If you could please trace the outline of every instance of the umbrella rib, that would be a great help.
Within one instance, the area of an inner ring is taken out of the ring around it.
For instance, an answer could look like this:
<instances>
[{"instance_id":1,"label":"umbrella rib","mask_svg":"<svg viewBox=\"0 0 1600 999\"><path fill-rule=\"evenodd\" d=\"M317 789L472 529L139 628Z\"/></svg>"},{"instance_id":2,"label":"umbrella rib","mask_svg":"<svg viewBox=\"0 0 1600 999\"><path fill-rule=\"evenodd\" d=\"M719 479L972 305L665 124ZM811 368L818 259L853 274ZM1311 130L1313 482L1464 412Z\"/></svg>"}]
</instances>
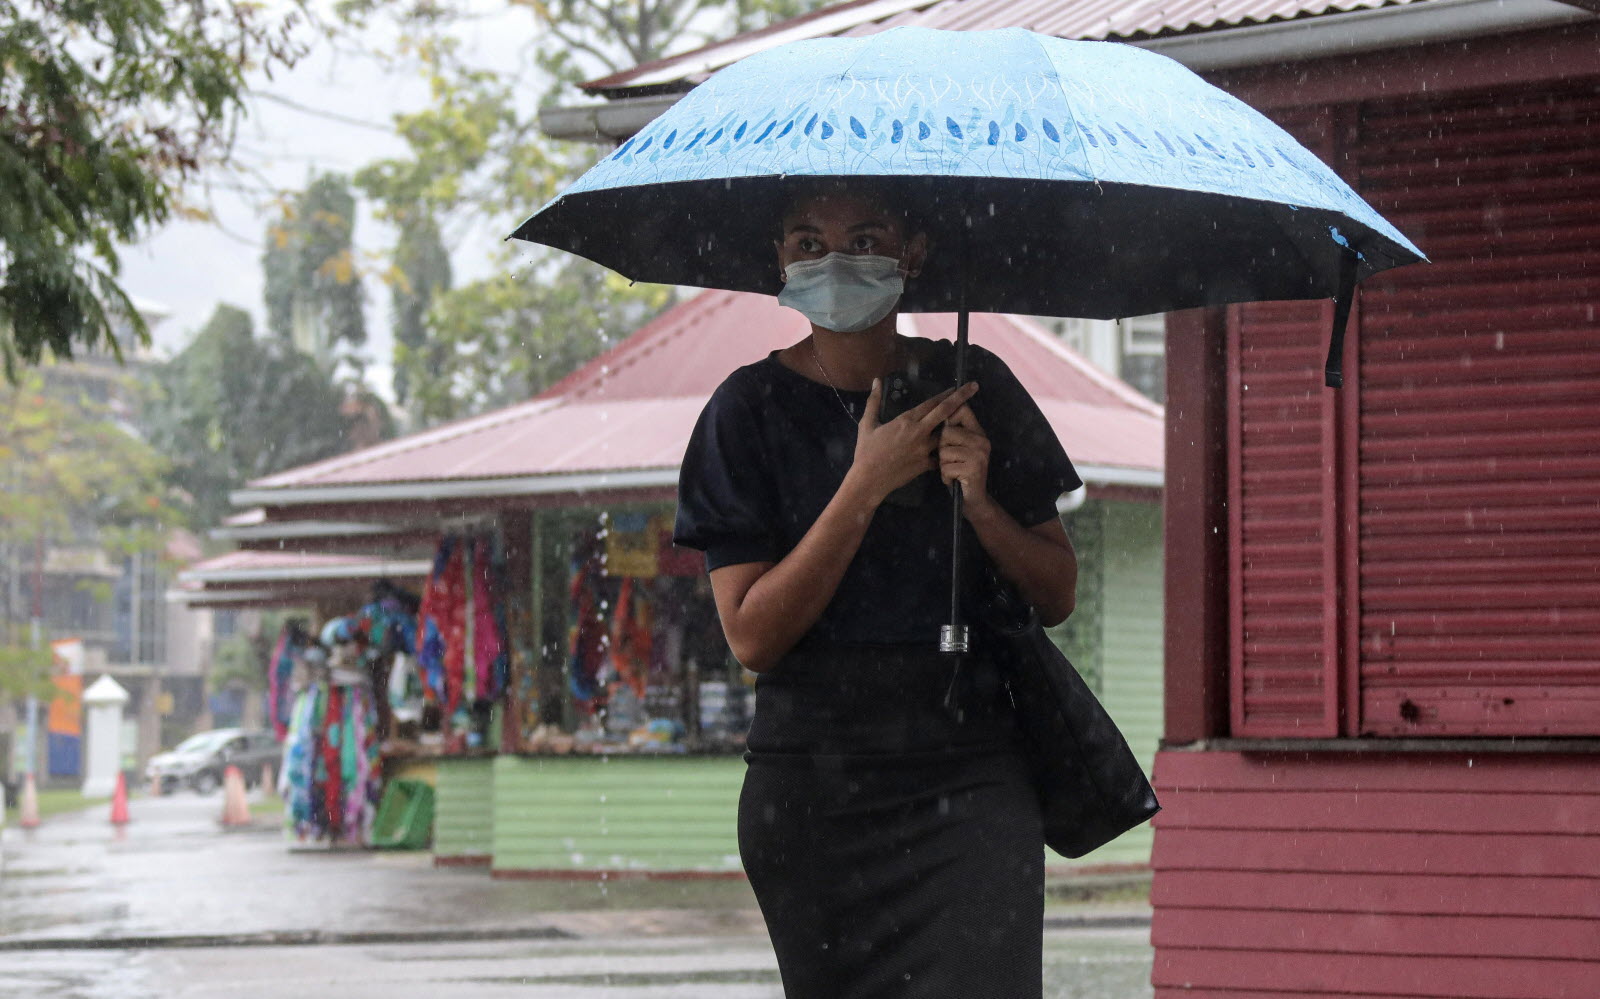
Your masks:
<instances>
[{"instance_id":1,"label":"umbrella rib","mask_svg":"<svg viewBox=\"0 0 1600 999\"><path fill-rule=\"evenodd\" d=\"M1080 129L1072 104L1067 98L1067 91L1062 82L1063 76L1053 57L1045 46L1041 37L1030 31L1027 36L1039 51L1054 78L1057 89L1061 96L1061 103L1072 129L1076 130ZM1099 180L1090 164L1088 146L1079 139L1079 146L1082 156L1082 176L1099 186Z\"/></svg>"}]
</instances>

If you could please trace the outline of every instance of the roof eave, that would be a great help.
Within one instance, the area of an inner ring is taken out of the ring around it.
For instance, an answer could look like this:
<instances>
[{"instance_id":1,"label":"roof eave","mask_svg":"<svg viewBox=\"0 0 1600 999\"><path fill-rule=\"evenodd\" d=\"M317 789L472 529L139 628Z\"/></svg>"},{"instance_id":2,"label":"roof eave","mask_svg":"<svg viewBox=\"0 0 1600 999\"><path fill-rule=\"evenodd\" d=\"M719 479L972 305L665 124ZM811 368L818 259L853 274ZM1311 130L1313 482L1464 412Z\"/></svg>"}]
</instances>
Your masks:
<instances>
[{"instance_id":1,"label":"roof eave","mask_svg":"<svg viewBox=\"0 0 1600 999\"><path fill-rule=\"evenodd\" d=\"M1292 62L1357 54L1506 32L1528 30L1591 19L1594 15L1556 0L1430 0L1426 2L1341 12L1186 34L1177 34L1129 42L1136 46L1165 55L1198 72L1277 62Z\"/></svg>"},{"instance_id":2,"label":"roof eave","mask_svg":"<svg viewBox=\"0 0 1600 999\"><path fill-rule=\"evenodd\" d=\"M316 538L385 536L402 533L405 529L402 525L353 521L306 520L289 522L271 521L245 526L221 526L208 532L212 539L240 542L263 540L283 540Z\"/></svg>"},{"instance_id":3,"label":"roof eave","mask_svg":"<svg viewBox=\"0 0 1600 999\"><path fill-rule=\"evenodd\" d=\"M1593 19L1594 13L1560 0L1428 0L1418 3L1317 15L1242 26L1188 31L1126 42L1163 54L1198 72L1280 62L1294 62L1514 31L1530 30ZM645 97L621 96L605 104L585 104L545 109L540 116L541 128L553 139L615 143L634 135L682 95L654 93ZM703 60L680 64L684 82L710 71ZM657 90L673 81L650 75L641 86ZM613 87L606 92L626 95L630 88ZM618 109L612 117L604 114L606 106Z\"/></svg>"},{"instance_id":4,"label":"roof eave","mask_svg":"<svg viewBox=\"0 0 1600 999\"><path fill-rule=\"evenodd\" d=\"M238 490L231 497L237 505L258 504L269 507L286 507L306 505L367 503L386 504L562 495L607 494L677 487L679 468L673 467L573 474L523 476L487 479L327 485ZM1165 479L1161 469L1092 465L1081 465L1078 469L1081 477L1090 484L1161 488Z\"/></svg>"},{"instance_id":5,"label":"roof eave","mask_svg":"<svg viewBox=\"0 0 1600 999\"><path fill-rule=\"evenodd\" d=\"M678 468L674 467L582 473L529 475L497 478L323 485L317 486L246 488L233 492L229 498L236 505L259 505L275 507L317 504L420 502L465 499L483 499L625 491L675 487L678 480Z\"/></svg>"},{"instance_id":6,"label":"roof eave","mask_svg":"<svg viewBox=\"0 0 1600 999\"><path fill-rule=\"evenodd\" d=\"M178 578L182 584L211 585L313 581L362 580L395 577L425 577L431 570L431 559L374 562L370 564L186 570L180 573Z\"/></svg>"}]
</instances>

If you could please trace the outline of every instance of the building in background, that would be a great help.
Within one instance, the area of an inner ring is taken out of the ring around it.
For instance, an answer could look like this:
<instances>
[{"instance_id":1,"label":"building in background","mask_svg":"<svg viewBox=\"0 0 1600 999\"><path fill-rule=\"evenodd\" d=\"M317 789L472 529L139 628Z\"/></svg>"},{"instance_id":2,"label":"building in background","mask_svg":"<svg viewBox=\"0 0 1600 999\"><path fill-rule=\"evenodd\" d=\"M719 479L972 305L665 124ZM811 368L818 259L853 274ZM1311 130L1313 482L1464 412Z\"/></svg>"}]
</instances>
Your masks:
<instances>
[{"instance_id":1,"label":"building in background","mask_svg":"<svg viewBox=\"0 0 1600 999\"><path fill-rule=\"evenodd\" d=\"M41 643L76 642L71 674L88 679L111 674L130 695L123 744L124 761L135 766L206 721L206 677L212 663L212 613L191 613L165 599L176 567L200 557L199 541L186 531L172 531L162 551L119 555L111 553L93 524L81 523L67 537L51 538L31 549L0 552L0 610L11 619L13 634L28 635L32 620L38 619ZM135 387L154 359L149 349L136 344L127 325L118 325L115 336L124 347L121 361L105 347L86 352L70 361L40 368L50 390L104 408L130 434L137 436ZM74 782L79 774L69 751L51 752L51 733L64 734L70 727L67 706L39 704L31 727L34 743L31 755L26 744L30 727L24 704L0 711L0 775L19 776L32 761L40 781ZM137 298L133 302L152 329L170 315L162 305Z\"/></svg>"}]
</instances>

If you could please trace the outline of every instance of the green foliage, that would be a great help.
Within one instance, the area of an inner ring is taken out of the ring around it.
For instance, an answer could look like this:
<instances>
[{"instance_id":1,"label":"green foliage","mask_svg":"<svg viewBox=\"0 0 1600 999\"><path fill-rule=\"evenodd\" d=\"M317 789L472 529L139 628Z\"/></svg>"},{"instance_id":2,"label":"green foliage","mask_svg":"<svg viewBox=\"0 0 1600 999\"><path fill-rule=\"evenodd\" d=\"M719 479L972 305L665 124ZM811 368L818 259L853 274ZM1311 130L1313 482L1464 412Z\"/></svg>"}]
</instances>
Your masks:
<instances>
[{"instance_id":1,"label":"green foliage","mask_svg":"<svg viewBox=\"0 0 1600 999\"><path fill-rule=\"evenodd\" d=\"M402 51L428 80L432 101L421 111L396 116L395 124L410 149L401 157L376 161L356 173L353 182L401 232L388 273L390 284L407 292L396 292L396 387L416 418L427 423L522 399L537 393L646 320L670 301L668 289L631 285L587 260L551 251L506 246L496 257L497 275L454 289L422 266L435 231L448 248L448 232L508 231L592 163L598 151L593 146L558 143L541 134L530 94L543 94L546 102L572 99L571 84L709 41L705 34L743 30L819 5L811 0L510 0L509 6L526 8L533 20L526 78L471 65L451 31L474 13L466 4L435 0L351 0L338 8L354 24L390 16L407 30Z\"/></svg>"},{"instance_id":2,"label":"green foliage","mask_svg":"<svg viewBox=\"0 0 1600 999\"><path fill-rule=\"evenodd\" d=\"M0 645L0 703L4 703L7 699L34 696L47 703L59 692L49 678L52 664L52 655L48 649L37 650L13 645Z\"/></svg>"},{"instance_id":3,"label":"green foliage","mask_svg":"<svg viewBox=\"0 0 1600 999\"><path fill-rule=\"evenodd\" d=\"M590 152L552 143L539 134L534 110L519 103L514 81L460 64L455 44L440 38L417 46L434 98L429 108L396 117L397 128L409 145L409 156L373 162L356 174L354 183L375 202L378 216L395 224L401 234L388 275L399 315L402 303L415 312L417 327L396 326L395 378L414 417L426 424L522 399L542 390L661 307L668 297L664 288L632 288L586 260L536 253L534 267L523 280L509 276L518 247L506 246L496 254L497 275L451 289L448 270L438 265L445 246L441 228L509 227L506 212L544 201Z\"/></svg>"},{"instance_id":4,"label":"green foliage","mask_svg":"<svg viewBox=\"0 0 1600 999\"><path fill-rule=\"evenodd\" d=\"M537 48L539 62L554 84L546 100L560 100L564 88L708 43L720 37L752 30L823 5L823 0L586 0L513 0L530 9L546 34Z\"/></svg>"},{"instance_id":5,"label":"green foliage","mask_svg":"<svg viewBox=\"0 0 1600 999\"><path fill-rule=\"evenodd\" d=\"M223 303L184 350L156 371L157 394L146 407L145 424L148 438L170 461L172 481L192 498L196 524L212 525L231 512L227 494L252 479L345 451L346 418L340 410L347 393L326 370L282 340L256 338L249 313Z\"/></svg>"},{"instance_id":6,"label":"green foliage","mask_svg":"<svg viewBox=\"0 0 1600 999\"><path fill-rule=\"evenodd\" d=\"M450 259L437 223L431 215L419 212L409 214L400 221L398 238L394 251L394 279L391 285L391 320L396 352L417 352L429 337L425 318L436 296L451 289L452 277ZM402 405L408 401L411 374L406 367L396 367L393 384L396 398Z\"/></svg>"},{"instance_id":7,"label":"green foliage","mask_svg":"<svg viewBox=\"0 0 1600 999\"><path fill-rule=\"evenodd\" d=\"M24 370L15 384L0 385L0 543L28 546L39 539L84 537L94 533L109 551L119 554L156 550L181 513L168 501L164 461L154 449L134 435L118 417L103 383L111 377L103 372L80 379L63 374L47 381L38 370Z\"/></svg>"},{"instance_id":8,"label":"green foliage","mask_svg":"<svg viewBox=\"0 0 1600 999\"><path fill-rule=\"evenodd\" d=\"M34 365L48 352L65 359L84 347L121 354L118 325L139 343L148 342L148 329L116 281L119 242L129 242L178 211L181 188L204 165L227 156L248 69L289 65L299 53L290 35L304 13L296 2L274 15L250 0L197 0L173 5L147 0L0 0L0 192L0 358L10 382L16 380L19 362Z\"/></svg>"},{"instance_id":9,"label":"green foliage","mask_svg":"<svg viewBox=\"0 0 1600 999\"><path fill-rule=\"evenodd\" d=\"M363 310L364 292L353 250L355 199L345 178L326 173L314 179L305 190L283 204L283 219L269 226L263 260L268 330L273 336L304 351L331 367L340 346L358 347L367 341Z\"/></svg>"},{"instance_id":10,"label":"green foliage","mask_svg":"<svg viewBox=\"0 0 1600 999\"><path fill-rule=\"evenodd\" d=\"M626 280L586 261L551 261L550 272L536 276L502 273L442 295L430 314L431 338L418 349L397 345L396 370L412 373L418 387L412 400L415 415L429 423L524 400L540 392L642 324L665 304L670 293L659 285L629 288Z\"/></svg>"},{"instance_id":11,"label":"green foliage","mask_svg":"<svg viewBox=\"0 0 1600 999\"><path fill-rule=\"evenodd\" d=\"M39 662L20 650L32 643L25 624L28 584L16 585L51 548L104 550L115 564L130 553L162 551L170 528L182 518L165 481L166 466L156 451L130 431L120 417L123 400L132 395L125 376L102 364L20 369L16 383L0 383L0 694L29 692L28 686L48 672L49 655ZM103 586L95 599L110 599Z\"/></svg>"}]
</instances>

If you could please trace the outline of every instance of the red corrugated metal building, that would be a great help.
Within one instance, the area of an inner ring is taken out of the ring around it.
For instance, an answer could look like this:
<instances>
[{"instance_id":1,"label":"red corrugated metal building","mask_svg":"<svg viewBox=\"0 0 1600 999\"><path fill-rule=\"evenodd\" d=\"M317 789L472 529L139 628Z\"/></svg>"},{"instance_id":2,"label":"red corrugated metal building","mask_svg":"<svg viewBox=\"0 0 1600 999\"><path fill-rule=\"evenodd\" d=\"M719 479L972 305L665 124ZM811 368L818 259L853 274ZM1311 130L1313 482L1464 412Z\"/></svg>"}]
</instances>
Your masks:
<instances>
[{"instance_id":1,"label":"red corrugated metal building","mask_svg":"<svg viewBox=\"0 0 1600 999\"><path fill-rule=\"evenodd\" d=\"M1318 152L1433 258L1367 282L1353 314L1344 370L1359 373L1341 392L1320 385L1329 303L1276 303L1174 314L1168 324L1166 733L1155 776L1166 810L1157 818L1153 899L1156 997L1546 999L1600 998L1600 220L1600 25L1593 0L1413 0L1409 3L1045 4L1008 0L864 0L591 84L613 105L552 111L549 124L608 136L734 57L794 36L869 32L903 22L962 29L1019 25L1073 37L1122 39L1175 56L1272 116Z\"/></svg>"},{"instance_id":2,"label":"red corrugated metal building","mask_svg":"<svg viewBox=\"0 0 1600 999\"><path fill-rule=\"evenodd\" d=\"M1600 997L1600 602L1600 34L1591 23L1563 29L1234 72L1218 79L1313 145L1434 261L1381 276L1364 286L1344 364L1359 376L1337 393L1318 384L1330 311L1324 303L1267 304L1184 315L1168 327L1168 480L1195 486L1168 490L1167 750L1157 758L1157 781L1167 808L1156 829L1153 939L1157 996Z\"/></svg>"}]
</instances>

